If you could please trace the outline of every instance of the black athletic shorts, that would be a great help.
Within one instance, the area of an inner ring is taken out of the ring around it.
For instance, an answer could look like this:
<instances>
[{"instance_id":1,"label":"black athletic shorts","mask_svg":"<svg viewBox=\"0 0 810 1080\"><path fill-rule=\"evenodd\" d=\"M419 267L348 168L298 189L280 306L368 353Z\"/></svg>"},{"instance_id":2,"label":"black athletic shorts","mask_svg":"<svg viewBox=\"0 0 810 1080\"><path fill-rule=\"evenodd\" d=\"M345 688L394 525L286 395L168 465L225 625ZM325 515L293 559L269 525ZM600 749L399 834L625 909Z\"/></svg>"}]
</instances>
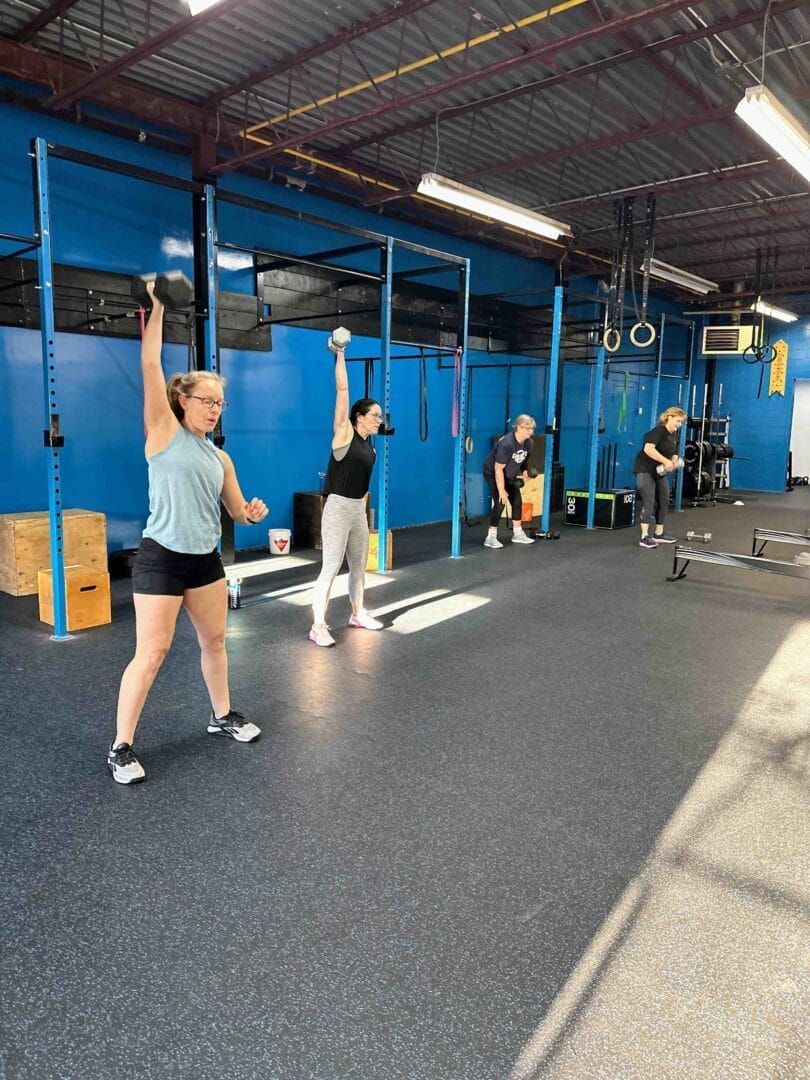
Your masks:
<instances>
[{"instance_id":1,"label":"black athletic shorts","mask_svg":"<svg viewBox=\"0 0 810 1080\"><path fill-rule=\"evenodd\" d=\"M152 539L144 536L141 541L133 566L132 577L133 593L181 596L188 590L205 586L226 577L219 552L215 550L208 554L193 554L176 552L162 546Z\"/></svg>"}]
</instances>

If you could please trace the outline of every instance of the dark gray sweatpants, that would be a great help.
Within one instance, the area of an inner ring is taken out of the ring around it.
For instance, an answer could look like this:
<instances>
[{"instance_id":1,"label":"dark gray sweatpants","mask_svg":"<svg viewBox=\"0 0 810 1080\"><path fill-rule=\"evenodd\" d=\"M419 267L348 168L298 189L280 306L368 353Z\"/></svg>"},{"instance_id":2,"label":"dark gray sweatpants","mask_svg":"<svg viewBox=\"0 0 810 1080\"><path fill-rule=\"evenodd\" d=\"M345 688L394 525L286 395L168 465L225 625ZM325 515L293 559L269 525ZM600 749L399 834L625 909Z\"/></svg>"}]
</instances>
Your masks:
<instances>
[{"instance_id":1,"label":"dark gray sweatpants","mask_svg":"<svg viewBox=\"0 0 810 1080\"><path fill-rule=\"evenodd\" d=\"M639 519L640 523L650 524L654 521L659 525L663 525L669 508L670 494L669 484L666 476L654 476L648 473L638 473L636 477L637 487L641 500L641 511Z\"/></svg>"}]
</instances>

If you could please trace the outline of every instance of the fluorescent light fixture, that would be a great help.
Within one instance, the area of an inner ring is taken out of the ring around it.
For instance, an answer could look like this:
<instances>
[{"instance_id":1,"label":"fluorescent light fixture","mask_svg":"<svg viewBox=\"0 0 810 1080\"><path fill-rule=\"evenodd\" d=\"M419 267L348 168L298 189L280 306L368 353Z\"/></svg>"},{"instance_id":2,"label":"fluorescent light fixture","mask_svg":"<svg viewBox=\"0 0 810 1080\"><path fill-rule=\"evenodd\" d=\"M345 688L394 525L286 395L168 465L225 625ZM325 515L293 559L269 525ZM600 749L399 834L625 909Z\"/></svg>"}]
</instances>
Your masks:
<instances>
[{"instance_id":1,"label":"fluorescent light fixture","mask_svg":"<svg viewBox=\"0 0 810 1080\"><path fill-rule=\"evenodd\" d=\"M434 173L424 173L417 189L418 193L438 201L458 207L542 237L555 240L562 236L572 237L572 228L564 223L440 176Z\"/></svg>"},{"instance_id":2,"label":"fluorescent light fixture","mask_svg":"<svg viewBox=\"0 0 810 1080\"><path fill-rule=\"evenodd\" d=\"M220 0L187 0L191 15L195 16L212 7L216 4L220 2Z\"/></svg>"},{"instance_id":3,"label":"fluorescent light fixture","mask_svg":"<svg viewBox=\"0 0 810 1080\"><path fill-rule=\"evenodd\" d=\"M794 322L798 320L798 315L788 310L774 306L760 299L752 305L750 311L785 322L790 323Z\"/></svg>"},{"instance_id":4,"label":"fluorescent light fixture","mask_svg":"<svg viewBox=\"0 0 810 1080\"><path fill-rule=\"evenodd\" d=\"M747 88L744 97L737 106L735 112L762 139L806 179L810 182L810 135L806 127L763 85Z\"/></svg>"},{"instance_id":5,"label":"fluorescent light fixture","mask_svg":"<svg viewBox=\"0 0 810 1080\"><path fill-rule=\"evenodd\" d=\"M676 284L692 292L705 295L710 292L719 291L719 284L703 278L657 259L650 259L650 275L655 278Z\"/></svg>"}]
</instances>

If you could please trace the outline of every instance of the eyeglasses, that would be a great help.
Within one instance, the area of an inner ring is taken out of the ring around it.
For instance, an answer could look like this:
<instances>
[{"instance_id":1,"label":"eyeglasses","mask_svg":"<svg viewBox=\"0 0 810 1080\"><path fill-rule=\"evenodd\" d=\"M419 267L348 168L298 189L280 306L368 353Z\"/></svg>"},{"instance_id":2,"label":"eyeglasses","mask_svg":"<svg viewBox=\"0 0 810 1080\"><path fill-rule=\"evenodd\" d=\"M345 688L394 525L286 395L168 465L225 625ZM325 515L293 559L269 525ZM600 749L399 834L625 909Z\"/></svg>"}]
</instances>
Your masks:
<instances>
[{"instance_id":1,"label":"eyeglasses","mask_svg":"<svg viewBox=\"0 0 810 1080\"><path fill-rule=\"evenodd\" d=\"M223 411L229 407L229 402L216 400L207 397L203 397L196 395L183 395L188 398L192 398L201 402L207 409L218 409Z\"/></svg>"}]
</instances>

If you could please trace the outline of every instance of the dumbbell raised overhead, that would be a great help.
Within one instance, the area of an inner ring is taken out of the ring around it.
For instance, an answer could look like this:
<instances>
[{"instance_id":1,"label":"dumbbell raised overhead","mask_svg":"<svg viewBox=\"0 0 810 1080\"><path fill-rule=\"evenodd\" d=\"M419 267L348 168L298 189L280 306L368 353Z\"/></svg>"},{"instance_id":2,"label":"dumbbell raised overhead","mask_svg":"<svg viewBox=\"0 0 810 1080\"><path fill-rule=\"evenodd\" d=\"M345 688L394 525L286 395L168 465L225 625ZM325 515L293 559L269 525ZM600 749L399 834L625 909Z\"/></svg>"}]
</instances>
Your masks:
<instances>
[{"instance_id":1,"label":"dumbbell raised overhead","mask_svg":"<svg viewBox=\"0 0 810 1080\"><path fill-rule=\"evenodd\" d=\"M338 351L345 350L351 340L351 332L344 327L338 327L333 331L328 340L327 346L335 355Z\"/></svg>"},{"instance_id":2,"label":"dumbbell raised overhead","mask_svg":"<svg viewBox=\"0 0 810 1080\"><path fill-rule=\"evenodd\" d=\"M192 284L182 271L176 270L158 274L154 273L138 275L132 279L131 294L141 307L151 307L151 299L147 290L147 284L154 282L154 296L168 309L175 310L191 307L194 300L194 292Z\"/></svg>"}]
</instances>

